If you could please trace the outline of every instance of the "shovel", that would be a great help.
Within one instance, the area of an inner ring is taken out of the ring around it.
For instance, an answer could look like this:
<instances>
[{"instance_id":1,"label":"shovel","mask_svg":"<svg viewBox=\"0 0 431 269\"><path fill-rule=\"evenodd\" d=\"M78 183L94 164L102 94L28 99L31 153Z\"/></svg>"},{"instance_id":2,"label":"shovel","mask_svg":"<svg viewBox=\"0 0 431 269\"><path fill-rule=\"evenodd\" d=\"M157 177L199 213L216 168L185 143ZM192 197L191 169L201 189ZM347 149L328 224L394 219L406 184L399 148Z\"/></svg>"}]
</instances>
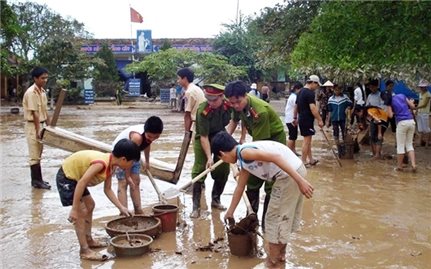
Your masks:
<instances>
[{"instance_id":1,"label":"shovel","mask_svg":"<svg viewBox=\"0 0 431 269\"><path fill-rule=\"evenodd\" d=\"M150 180L158 196L159 200L162 204L167 204L167 201L163 196L154 179L148 168L146 171L146 173L147 175Z\"/></svg>"},{"instance_id":2,"label":"shovel","mask_svg":"<svg viewBox=\"0 0 431 269\"><path fill-rule=\"evenodd\" d=\"M333 154L339 166L342 167L342 165L339 158L334 149L332 144L329 140L326 134L322 128L321 130L322 132L324 137L331 148Z\"/></svg>"},{"instance_id":3,"label":"shovel","mask_svg":"<svg viewBox=\"0 0 431 269\"><path fill-rule=\"evenodd\" d=\"M223 160L222 160L217 161L217 162L194 178L189 182L185 184L181 187L180 188L172 187L166 190L162 193L162 197L165 199L171 199L177 197L180 193L184 191L194 183L198 181L200 179L205 176L210 172L223 163Z\"/></svg>"}]
</instances>

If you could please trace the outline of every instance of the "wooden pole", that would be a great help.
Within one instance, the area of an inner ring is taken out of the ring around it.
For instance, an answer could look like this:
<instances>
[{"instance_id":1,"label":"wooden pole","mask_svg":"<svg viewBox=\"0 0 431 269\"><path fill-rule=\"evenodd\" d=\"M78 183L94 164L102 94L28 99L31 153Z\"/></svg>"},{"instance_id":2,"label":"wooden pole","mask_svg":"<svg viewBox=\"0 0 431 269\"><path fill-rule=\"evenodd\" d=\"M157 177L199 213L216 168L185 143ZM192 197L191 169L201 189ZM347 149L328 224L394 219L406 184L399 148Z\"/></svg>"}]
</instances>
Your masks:
<instances>
[{"instance_id":1,"label":"wooden pole","mask_svg":"<svg viewBox=\"0 0 431 269\"><path fill-rule=\"evenodd\" d=\"M62 106L67 90L65 89L61 89L59 94L58 99L56 103L54 112L52 118L50 122L50 126L55 127L57 123Z\"/></svg>"}]
</instances>

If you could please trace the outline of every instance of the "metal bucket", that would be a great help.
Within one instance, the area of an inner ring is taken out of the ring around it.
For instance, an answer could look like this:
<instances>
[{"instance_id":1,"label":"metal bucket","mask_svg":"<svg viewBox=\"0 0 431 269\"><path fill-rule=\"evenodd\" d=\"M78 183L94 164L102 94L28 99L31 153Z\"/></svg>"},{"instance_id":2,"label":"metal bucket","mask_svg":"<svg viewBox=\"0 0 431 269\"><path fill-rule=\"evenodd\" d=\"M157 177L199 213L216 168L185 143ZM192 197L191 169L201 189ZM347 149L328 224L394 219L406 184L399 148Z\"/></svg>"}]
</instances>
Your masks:
<instances>
[{"instance_id":1,"label":"metal bucket","mask_svg":"<svg viewBox=\"0 0 431 269\"><path fill-rule=\"evenodd\" d=\"M175 205L156 205L151 208L156 216L161 220L162 232L169 232L176 231L177 221L178 207Z\"/></svg>"}]
</instances>

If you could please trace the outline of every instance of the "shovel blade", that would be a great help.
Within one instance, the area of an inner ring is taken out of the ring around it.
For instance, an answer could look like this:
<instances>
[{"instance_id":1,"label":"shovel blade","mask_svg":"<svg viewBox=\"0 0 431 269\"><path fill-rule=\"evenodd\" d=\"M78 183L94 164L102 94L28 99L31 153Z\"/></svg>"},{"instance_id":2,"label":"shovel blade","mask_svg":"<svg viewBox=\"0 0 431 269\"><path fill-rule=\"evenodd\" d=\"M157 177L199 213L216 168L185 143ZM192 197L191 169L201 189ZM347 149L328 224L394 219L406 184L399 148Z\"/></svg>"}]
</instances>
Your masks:
<instances>
[{"instance_id":1,"label":"shovel blade","mask_svg":"<svg viewBox=\"0 0 431 269\"><path fill-rule=\"evenodd\" d=\"M171 187L172 188L166 189L166 190L162 192L162 196L164 200L166 200L174 198L180 195L180 193L181 193L179 189Z\"/></svg>"}]
</instances>

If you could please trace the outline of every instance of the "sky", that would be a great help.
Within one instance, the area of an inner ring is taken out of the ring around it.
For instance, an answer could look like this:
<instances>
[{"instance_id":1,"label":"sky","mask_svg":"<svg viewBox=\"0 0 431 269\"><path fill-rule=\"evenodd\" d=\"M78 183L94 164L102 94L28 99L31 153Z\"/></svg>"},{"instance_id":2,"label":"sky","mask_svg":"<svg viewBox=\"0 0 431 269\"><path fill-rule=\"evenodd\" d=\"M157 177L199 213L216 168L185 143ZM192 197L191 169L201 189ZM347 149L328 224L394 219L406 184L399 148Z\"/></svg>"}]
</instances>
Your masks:
<instances>
[{"instance_id":1,"label":"sky","mask_svg":"<svg viewBox=\"0 0 431 269\"><path fill-rule=\"evenodd\" d=\"M121 0L32 0L31 2L47 5L50 9L66 18L69 16L84 24L87 31L93 34L95 38L136 38L136 30L152 30L152 38L212 38L224 30L222 24L230 24L236 21L237 5L239 1L239 9L242 15L252 15L259 14L261 9L265 7L273 7L278 3L282 4L284 0L150 0L131 0L127 1ZM143 15L144 23L130 23L130 6ZM29 1L10 0L9 3L24 2Z\"/></svg>"}]
</instances>

